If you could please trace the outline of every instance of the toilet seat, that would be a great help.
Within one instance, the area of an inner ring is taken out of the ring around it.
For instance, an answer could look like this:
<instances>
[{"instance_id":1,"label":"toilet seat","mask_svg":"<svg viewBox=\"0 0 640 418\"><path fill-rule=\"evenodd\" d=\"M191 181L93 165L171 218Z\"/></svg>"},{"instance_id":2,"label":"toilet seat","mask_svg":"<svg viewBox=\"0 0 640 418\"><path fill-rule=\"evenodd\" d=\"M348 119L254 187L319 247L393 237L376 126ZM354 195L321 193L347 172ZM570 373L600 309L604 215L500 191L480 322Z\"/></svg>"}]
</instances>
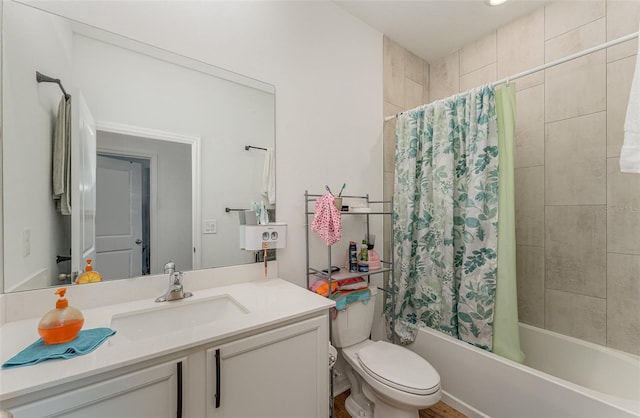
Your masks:
<instances>
[{"instance_id":1,"label":"toilet seat","mask_svg":"<svg viewBox=\"0 0 640 418\"><path fill-rule=\"evenodd\" d=\"M357 351L358 361L363 370L371 377L378 381L395 389L408 393L424 396L434 394L440 390L440 377L436 370L425 360L415 353L405 348L383 341L377 341Z\"/></svg>"}]
</instances>

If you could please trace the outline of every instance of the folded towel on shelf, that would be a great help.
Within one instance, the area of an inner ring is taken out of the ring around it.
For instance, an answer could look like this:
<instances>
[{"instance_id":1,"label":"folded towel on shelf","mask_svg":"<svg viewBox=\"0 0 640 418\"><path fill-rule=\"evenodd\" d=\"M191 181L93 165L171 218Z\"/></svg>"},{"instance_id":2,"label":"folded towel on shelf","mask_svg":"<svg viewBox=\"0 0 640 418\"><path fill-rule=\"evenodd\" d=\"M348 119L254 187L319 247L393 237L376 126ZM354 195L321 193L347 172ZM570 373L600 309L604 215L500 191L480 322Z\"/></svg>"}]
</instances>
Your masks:
<instances>
[{"instance_id":1,"label":"folded towel on shelf","mask_svg":"<svg viewBox=\"0 0 640 418\"><path fill-rule=\"evenodd\" d=\"M275 185L275 165L274 152L272 148L267 148L265 152L265 158L263 168L263 177L261 193L264 196L268 199L269 204L276 204Z\"/></svg>"},{"instance_id":2,"label":"folded towel on shelf","mask_svg":"<svg viewBox=\"0 0 640 418\"><path fill-rule=\"evenodd\" d=\"M350 278L337 281L338 289L340 291L359 290L368 288L368 282L362 277L357 277L355 278Z\"/></svg>"},{"instance_id":3,"label":"folded towel on shelf","mask_svg":"<svg viewBox=\"0 0 640 418\"><path fill-rule=\"evenodd\" d=\"M371 296L370 290L368 288L363 290L345 291L338 291L329 297L336 302L335 310L339 311L343 310L350 304L362 301L364 304L368 303Z\"/></svg>"},{"instance_id":4,"label":"folded towel on shelf","mask_svg":"<svg viewBox=\"0 0 640 418\"><path fill-rule=\"evenodd\" d=\"M328 290L329 288L327 279L320 279L315 282L310 286L309 290L310 290L320 295L327 297L329 294ZM338 289L338 282L332 282L331 291L334 292Z\"/></svg>"},{"instance_id":5,"label":"folded towel on shelf","mask_svg":"<svg viewBox=\"0 0 640 418\"><path fill-rule=\"evenodd\" d=\"M96 329L81 330L75 340L66 343L47 345L40 339L23 350L2 365L3 369L27 366L37 364L44 361L55 359L67 359L87 354L99 347L108 338L117 332L109 328L94 328Z\"/></svg>"},{"instance_id":6,"label":"folded towel on shelf","mask_svg":"<svg viewBox=\"0 0 640 418\"><path fill-rule=\"evenodd\" d=\"M316 200L315 207L314 218L311 225L311 229L320 235L327 245L333 245L341 239L341 231L342 227L341 222L341 216L340 211L334 206L334 197L331 193L327 193Z\"/></svg>"},{"instance_id":7,"label":"folded towel on shelf","mask_svg":"<svg viewBox=\"0 0 640 418\"><path fill-rule=\"evenodd\" d=\"M636 60L636 64L630 94L624 128L624 140L620 155L620 171L626 173L640 173L640 49Z\"/></svg>"}]
</instances>

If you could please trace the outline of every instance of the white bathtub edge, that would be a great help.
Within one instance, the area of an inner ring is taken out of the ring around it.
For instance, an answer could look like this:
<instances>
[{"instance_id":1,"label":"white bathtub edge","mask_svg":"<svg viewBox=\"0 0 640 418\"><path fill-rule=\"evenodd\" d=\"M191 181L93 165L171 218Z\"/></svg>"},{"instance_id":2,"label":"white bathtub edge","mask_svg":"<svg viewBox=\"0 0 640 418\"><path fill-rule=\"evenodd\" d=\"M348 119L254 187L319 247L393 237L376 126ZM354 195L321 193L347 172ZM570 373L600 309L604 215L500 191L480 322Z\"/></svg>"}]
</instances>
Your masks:
<instances>
[{"instance_id":1,"label":"white bathtub edge","mask_svg":"<svg viewBox=\"0 0 640 418\"><path fill-rule=\"evenodd\" d=\"M445 391L442 391L442 402L455 409L459 412L465 415L469 418L490 418L489 416L484 414L456 397Z\"/></svg>"}]
</instances>

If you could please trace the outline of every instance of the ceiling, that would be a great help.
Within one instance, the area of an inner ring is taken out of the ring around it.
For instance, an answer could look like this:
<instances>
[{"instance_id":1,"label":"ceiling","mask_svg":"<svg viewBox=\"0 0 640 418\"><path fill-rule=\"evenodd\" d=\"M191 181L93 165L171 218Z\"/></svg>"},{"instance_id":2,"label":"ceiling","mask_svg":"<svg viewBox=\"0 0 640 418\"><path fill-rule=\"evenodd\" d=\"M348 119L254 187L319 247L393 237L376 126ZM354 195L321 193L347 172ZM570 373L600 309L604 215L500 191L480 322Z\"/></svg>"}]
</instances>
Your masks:
<instances>
[{"instance_id":1,"label":"ceiling","mask_svg":"<svg viewBox=\"0 0 640 418\"><path fill-rule=\"evenodd\" d=\"M499 6L488 6L484 0L417 0L413 1L399 0L333 0L336 4L404 47L427 61L432 62L450 53L517 18L523 16L544 5L548 1L540 0L511 0Z\"/></svg>"}]
</instances>

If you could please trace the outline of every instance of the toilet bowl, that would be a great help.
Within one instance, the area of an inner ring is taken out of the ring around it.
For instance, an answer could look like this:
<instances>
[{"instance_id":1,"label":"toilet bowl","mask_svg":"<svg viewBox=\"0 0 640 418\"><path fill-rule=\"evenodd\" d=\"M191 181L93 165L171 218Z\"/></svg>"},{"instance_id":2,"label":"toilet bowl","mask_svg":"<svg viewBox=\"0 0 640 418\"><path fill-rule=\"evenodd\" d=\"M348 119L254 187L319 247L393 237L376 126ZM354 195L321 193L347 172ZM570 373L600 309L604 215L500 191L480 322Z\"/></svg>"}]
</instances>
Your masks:
<instances>
[{"instance_id":1,"label":"toilet bowl","mask_svg":"<svg viewBox=\"0 0 640 418\"><path fill-rule=\"evenodd\" d=\"M373 317L374 297L378 290L370 286L371 300L360 301L349 305L337 315L332 324L332 332L333 342L346 364L346 374L351 386L351 393L344 404L351 417L375 417L414 418L419 416L418 410L430 407L438 402L441 397L440 377L436 370L424 359L406 348L383 341L374 342L368 338Z\"/></svg>"}]
</instances>

